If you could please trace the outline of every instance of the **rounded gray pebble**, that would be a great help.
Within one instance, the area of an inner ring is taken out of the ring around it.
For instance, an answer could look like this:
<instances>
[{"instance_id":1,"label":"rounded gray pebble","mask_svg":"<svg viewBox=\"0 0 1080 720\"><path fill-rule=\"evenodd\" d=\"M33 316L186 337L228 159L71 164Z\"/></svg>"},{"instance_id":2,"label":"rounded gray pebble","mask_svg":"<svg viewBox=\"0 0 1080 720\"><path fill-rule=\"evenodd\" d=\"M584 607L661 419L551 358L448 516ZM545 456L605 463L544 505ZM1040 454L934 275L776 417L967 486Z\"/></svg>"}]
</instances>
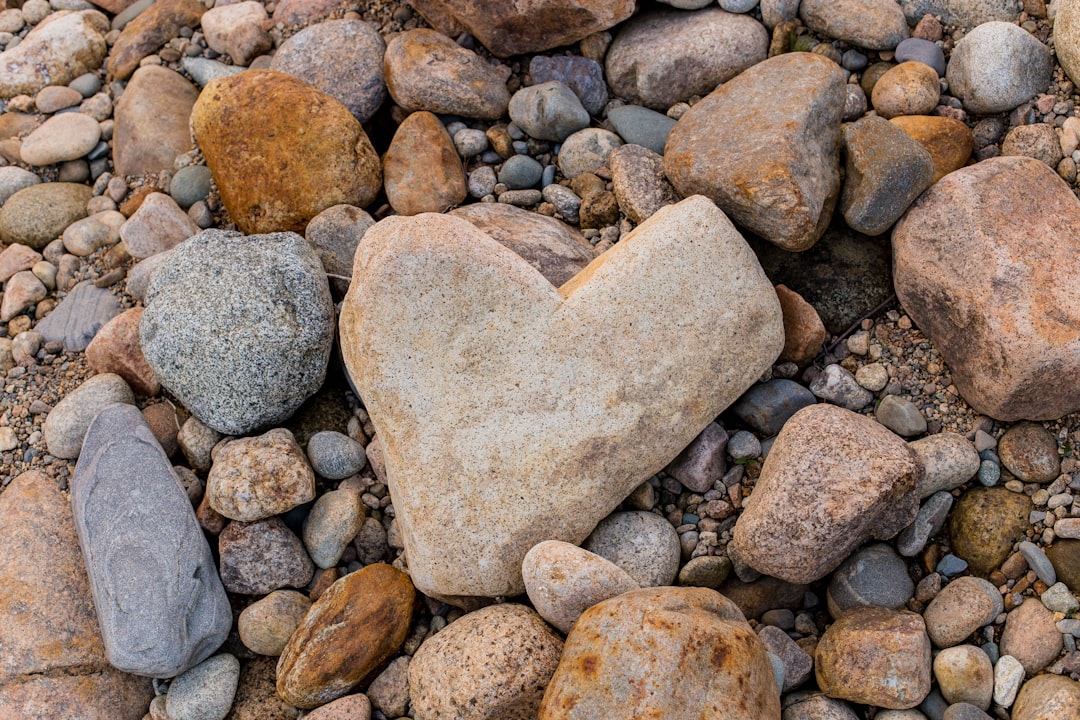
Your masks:
<instances>
[{"instance_id":1,"label":"rounded gray pebble","mask_svg":"<svg viewBox=\"0 0 1080 720\"><path fill-rule=\"evenodd\" d=\"M1052 586L1057 582L1056 571L1045 553L1040 547L1029 541L1024 541L1019 544L1018 549L1025 559L1031 569L1035 572L1039 579L1048 586Z\"/></svg>"},{"instance_id":2,"label":"rounded gray pebble","mask_svg":"<svg viewBox=\"0 0 1080 720\"><path fill-rule=\"evenodd\" d=\"M170 185L169 194L178 205L186 210L199 201L206 199L210 192L212 175L208 167L200 165L193 165L180 169L173 178Z\"/></svg>"},{"instance_id":3,"label":"rounded gray pebble","mask_svg":"<svg viewBox=\"0 0 1080 720\"><path fill-rule=\"evenodd\" d=\"M851 607L872 605L896 609L902 607L914 594L914 584L908 574L905 561L888 544L876 543L864 547L852 554L834 573L827 591L827 602L830 613L836 618Z\"/></svg>"},{"instance_id":4,"label":"rounded gray pebble","mask_svg":"<svg viewBox=\"0 0 1080 720\"><path fill-rule=\"evenodd\" d=\"M933 68L940 77L945 76L946 66L943 50L931 41L918 38L907 38L899 43L895 51L895 58L898 63L910 61L920 62Z\"/></svg>"},{"instance_id":5,"label":"rounded gray pebble","mask_svg":"<svg viewBox=\"0 0 1080 720\"><path fill-rule=\"evenodd\" d=\"M515 155L506 160L498 174L498 181L505 184L510 190L521 190L531 188L538 184L542 178L543 168L538 161L526 155Z\"/></svg>"},{"instance_id":6,"label":"rounded gray pebble","mask_svg":"<svg viewBox=\"0 0 1080 720\"><path fill-rule=\"evenodd\" d=\"M997 484L1000 479L1000 466L991 460L982 460L977 475L979 482L986 487L991 487Z\"/></svg>"},{"instance_id":7,"label":"rounded gray pebble","mask_svg":"<svg viewBox=\"0 0 1080 720\"><path fill-rule=\"evenodd\" d=\"M761 453L761 443L753 433L743 430L737 432L729 439L726 447L729 455L737 462L741 460L753 460L759 457Z\"/></svg>"},{"instance_id":8,"label":"rounded gray pebble","mask_svg":"<svg viewBox=\"0 0 1080 720\"><path fill-rule=\"evenodd\" d=\"M643 587L665 586L672 584L678 571L680 556L680 543L678 534L668 521L659 515L643 511L613 513L603 520L581 546L585 549L607 559L628 573Z\"/></svg>"},{"instance_id":9,"label":"rounded gray pebble","mask_svg":"<svg viewBox=\"0 0 1080 720\"><path fill-rule=\"evenodd\" d=\"M486 134L481 130L468 128L464 128L456 132L453 136L453 142L459 154L465 158L470 158L481 154L488 149L489 144Z\"/></svg>"},{"instance_id":10,"label":"rounded gray pebble","mask_svg":"<svg viewBox=\"0 0 1080 720\"><path fill-rule=\"evenodd\" d=\"M135 404L135 396L126 382L118 374L104 373L91 377L61 400L47 415L43 428L43 434L49 453L59 458L73 459L79 456L85 434L91 422L100 410L115 403Z\"/></svg>"},{"instance_id":11,"label":"rounded gray pebble","mask_svg":"<svg viewBox=\"0 0 1080 720\"><path fill-rule=\"evenodd\" d=\"M333 480L340 480L354 475L362 470L366 463L366 454L363 446L348 436L336 431L321 431L310 437L307 447L308 458L313 468L320 476Z\"/></svg>"},{"instance_id":12,"label":"rounded gray pebble","mask_svg":"<svg viewBox=\"0 0 1080 720\"><path fill-rule=\"evenodd\" d=\"M564 186L550 183L545 185L542 194L543 199L553 205L558 213L569 222L574 223L578 222L581 199L571 190Z\"/></svg>"},{"instance_id":13,"label":"rounded gray pebble","mask_svg":"<svg viewBox=\"0 0 1080 720\"><path fill-rule=\"evenodd\" d=\"M478 168L469 173L468 180L468 190L471 197L478 199L482 198L493 193L497 180L494 170L490 167L485 165Z\"/></svg>"},{"instance_id":14,"label":"rounded gray pebble","mask_svg":"<svg viewBox=\"0 0 1080 720\"><path fill-rule=\"evenodd\" d=\"M515 124L533 138L544 140L561 141L576 131L589 126L591 119L578 98L568 86L559 82L546 82L519 90L511 99L509 105L509 114Z\"/></svg>"},{"instance_id":15,"label":"rounded gray pebble","mask_svg":"<svg viewBox=\"0 0 1080 720\"><path fill-rule=\"evenodd\" d=\"M209 658L178 676L171 682L166 699L166 710L170 720L223 720L230 711L238 684L240 669L239 661L232 655L225 653Z\"/></svg>"},{"instance_id":16,"label":"rounded gray pebble","mask_svg":"<svg viewBox=\"0 0 1080 720\"><path fill-rule=\"evenodd\" d=\"M587 172L592 172L606 164L613 150L624 143L615 133L599 128L585 128L569 136L562 144L558 157L559 167L566 178L573 178Z\"/></svg>"}]
</instances>

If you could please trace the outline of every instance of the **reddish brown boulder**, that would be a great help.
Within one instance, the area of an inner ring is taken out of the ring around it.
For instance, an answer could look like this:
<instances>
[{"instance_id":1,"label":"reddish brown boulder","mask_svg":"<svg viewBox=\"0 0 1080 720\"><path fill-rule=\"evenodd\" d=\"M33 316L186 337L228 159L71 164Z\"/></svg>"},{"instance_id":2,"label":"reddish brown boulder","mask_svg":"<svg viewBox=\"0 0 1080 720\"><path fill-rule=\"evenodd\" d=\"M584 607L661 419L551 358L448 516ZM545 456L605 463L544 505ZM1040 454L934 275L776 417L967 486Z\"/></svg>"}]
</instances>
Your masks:
<instances>
[{"instance_id":1,"label":"reddish brown boulder","mask_svg":"<svg viewBox=\"0 0 1080 720\"><path fill-rule=\"evenodd\" d=\"M101 328L86 349L87 361L96 373L114 373L121 376L139 396L155 396L160 390L160 384L146 360L142 350L139 338L139 325L144 309L140 307L130 309L112 319Z\"/></svg>"},{"instance_id":2,"label":"reddish brown boulder","mask_svg":"<svg viewBox=\"0 0 1080 720\"><path fill-rule=\"evenodd\" d=\"M383 172L387 199L396 212L402 215L414 215L424 212L440 213L462 202L468 195L463 167L452 140L440 120L431 112L417 112L408 116L398 128L383 160Z\"/></svg>"}]
</instances>

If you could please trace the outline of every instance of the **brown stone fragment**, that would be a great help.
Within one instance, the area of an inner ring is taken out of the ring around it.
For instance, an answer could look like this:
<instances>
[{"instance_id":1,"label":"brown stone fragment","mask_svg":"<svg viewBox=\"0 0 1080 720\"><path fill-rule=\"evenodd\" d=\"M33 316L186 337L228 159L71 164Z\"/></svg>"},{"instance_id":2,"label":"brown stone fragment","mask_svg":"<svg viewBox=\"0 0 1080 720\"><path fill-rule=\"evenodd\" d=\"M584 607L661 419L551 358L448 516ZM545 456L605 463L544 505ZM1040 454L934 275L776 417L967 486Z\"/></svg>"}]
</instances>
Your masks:
<instances>
[{"instance_id":1,"label":"brown stone fragment","mask_svg":"<svg viewBox=\"0 0 1080 720\"><path fill-rule=\"evenodd\" d=\"M313 500L315 496L315 476L302 450L289 430L282 428L275 428L259 436L239 439L229 442L217 452L207 478L206 496L213 508L230 519L246 522L258 520L286 512L299 505Z\"/></svg>"},{"instance_id":2,"label":"brown stone fragment","mask_svg":"<svg viewBox=\"0 0 1080 720\"><path fill-rule=\"evenodd\" d=\"M385 190L390 205L401 215L413 215L425 212L441 213L463 201L467 196L466 181L462 164L451 139L444 126L433 113L422 111L410 114L398 128L383 161L383 170Z\"/></svg>"},{"instance_id":3,"label":"brown stone fragment","mask_svg":"<svg viewBox=\"0 0 1080 720\"><path fill-rule=\"evenodd\" d=\"M1028 515L1032 507L1030 499L1022 494L1012 492L1002 487L976 487L966 493L957 501L949 514L949 533L954 553L969 563L970 572L983 578L999 568L1011 553L1014 541L1021 539L1029 525Z\"/></svg>"},{"instance_id":4,"label":"brown stone fragment","mask_svg":"<svg viewBox=\"0 0 1080 720\"><path fill-rule=\"evenodd\" d=\"M242 664L239 682L231 711L225 720L294 720L300 716L300 710L287 704L277 695L275 685L275 657L257 657Z\"/></svg>"},{"instance_id":5,"label":"brown stone fragment","mask_svg":"<svg viewBox=\"0 0 1080 720\"><path fill-rule=\"evenodd\" d=\"M143 307L130 309L112 319L100 329L86 349L87 361L96 373L114 373L121 376L139 396L153 396L160 392L160 384L143 355L139 339L139 323L143 313Z\"/></svg>"},{"instance_id":6,"label":"brown stone fragment","mask_svg":"<svg viewBox=\"0 0 1080 720\"><path fill-rule=\"evenodd\" d=\"M818 312L802 296L780 283L775 288L783 312L785 336L785 345L780 357L783 360L795 363L801 367L806 367L822 351L826 335L826 331Z\"/></svg>"},{"instance_id":7,"label":"brown stone fragment","mask_svg":"<svg viewBox=\"0 0 1080 720\"><path fill-rule=\"evenodd\" d=\"M947 174L964 166L970 157L974 147L974 140L971 130L961 121L951 118L935 116L907 115L892 118L891 122L897 125L918 142L929 152L934 164L935 172L931 184L936 183Z\"/></svg>"},{"instance_id":8,"label":"brown stone fragment","mask_svg":"<svg viewBox=\"0 0 1080 720\"><path fill-rule=\"evenodd\" d=\"M1047 674L1034 677L1023 685L1012 709L1012 720L1080 720L1080 683L1064 676Z\"/></svg>"},{"instance_id":9,"label":"brown stone fragment","mask_svg":"<svg viewBox=\"0 0 1080 720\"><path fill-rule=\"evenodd\" d=\"M178 37L181 27L197 28L201 17L207 8L198 0L158 0L125 26L111 49L105 65L109 75L117 79L126 79L137 69L142 59L155 52L171 39Z\"/></svg>"},{"instance_id":10,"label":"brown stone fragment","mask_svg":"<svg viewBox=\"0 0 1080 720\"><path fill-rule=\"evenodd\" d=\"M408 632L416 593L407 575L389 565L375 564L345 576L322 595L293 634L277 664L277 688L280 698L297 707L312 708L347 694L359 682L402 645Z\"/></svg>"}]
</instances>

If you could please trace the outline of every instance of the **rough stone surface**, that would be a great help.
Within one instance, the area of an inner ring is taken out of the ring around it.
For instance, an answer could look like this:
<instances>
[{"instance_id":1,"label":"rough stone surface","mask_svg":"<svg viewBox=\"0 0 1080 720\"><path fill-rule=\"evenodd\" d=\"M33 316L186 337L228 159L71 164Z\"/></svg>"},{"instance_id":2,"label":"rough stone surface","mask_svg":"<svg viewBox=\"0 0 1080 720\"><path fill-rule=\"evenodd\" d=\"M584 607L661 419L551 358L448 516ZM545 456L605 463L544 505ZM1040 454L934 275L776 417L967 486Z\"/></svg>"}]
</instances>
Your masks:
<instances>
[{"instance_id":1,"label":"rough stone surface","mask_svg":"<svg viewBox=\"0 0 1080 720\"><path fill-rule=\"evenodd\" d=\"M343 104L293 76L271 70L253 70L211 81L200 95L192 114L192 128L231 218L243 232L254 233L290 230L302 233L309 220L327 208L344 203L362 207L372 203L382 184L379 160L362 127ZM279 112L282 107L293 108L289 113Z\"/></svg>"},{"instance_id":2,"label":"rough stone surface","mask_svg":"<svg viewBox=\"0 0 1080 720\"><path fill-rule=\"evenodd\" d=\"M305 594L291 590L275 590L246 608L240 614L237 621L237 629L241 640L247 648L256 653L276 657L280 655L286 646L291 636L307 614L312 604Z\"/></svg>"},{"instance_id":3,"label":"rough stone surface","mask_svg":"<svg viewBox=\"0 0 1080 720\"><path fill-rule=\"evenodd\" d=\"M105 65L108 74L122 80L132 75L143 58L155 52L171 39L177 37L182 27L197 28L206 7L197 0L157 0L125 26L111 49Z\"/></svg>"},{"instance_id":4,"label":"rough stone surface","mask_svg":"<svg viewBox=\"0 0 1080 720\"><path fill-rule=\"evenodd\" d=\"M911 442L909 446L915 454L924 470L919 483L919 499L924 499L938 492L953 490L974 477L980 468L980 457L971 442L960 434L944 432L933 435Z\"/></svg>"},{"instance_id":5,"label":"rough stone surface","mask_svg":"<svg viewBox=\"0 0 1080 720\"><path fill-rule=\"evenodd\" d=\"M844 94L844 76L839 66L822 56L806 53L788 53L756 64L692 107L675 125L665 148L665 170L674 187L683 195L702 194L712 199L736 222L785 250L801 251L815 244L828 224L840 190L839 173L840 124Z\"/></svg>"},{"instance_id":6,"label":"rough stone surface","mask_svg":"<svg viewBox=\"0 0 1080 720\"><path fill-rule=\"evenodd\" d=\"M952 171L964 167L974 148L974 140L971 130L962 122L953 118L911 115L892 118L891 122L898 126L919 143L928 151L934 164L934 175L930 184L935 183Z\"/></svg>"},{"instance_id":7,"label":"rough stone surface","mask_svg":"<svg viewBox=\"0 0 1080 720\"><path fill-rule=\"evenodd\" d=\"M780 283L775 289L783 311L785 334L785 346L780 357L782 361L794 362L802 368L811 363L823 350L826 334L826 330L818 313L803 297Z\"/></svg>"},{"instance_id":8,"label":"rough stone surface","mask_svg":"<svg viewBox=\"0 0 1080 720\"><path fill-rule=\"evenodd\" d=\"M515 124L533 138L561 142L574 133L589 126L591 118L571 89L563 83L555 81L544 83L524 88L516 92L510 100L508 112Z\"/></svg>"},{"instance_id":9,"label":"rough stone surface","mask_svg":"<svg viewBox=\"0 0 1080 720\"><path fill-rule=\"evenodd\" d=\"M273 40L263 27L268 18L262 3L251 0L244 2L236 2L225 5L217 5L206 12L201 19L201 28L209 48L219 53L229 55L236 65L246 66L256 57L273 48Z\"/></svg>"},{"instance_id":10,"label":"rough stone surface","mask_svg":"<svg viewBox=\"0 0 1080 720\"><path fill-rule=\"evenodd\" d=\"M528 264L461 220L445 217L389 218L368 232L357 259L354 283L344 305L340 330L345 361L377 429L414 582L425 594L499 596L521 593L520 561L529 548L545 538L578 543L635 487L665 465L772 362L783 345L779 302L748 248L723 215L704 198L692 198L658 212L558 291ZM514 477L520 512L503 504L492 477ZM447 498L466 494L474 511L464 517ZM574 512L561 503L563 483L573 484ZM652 444L640 441L662 416L664 429ZM648 324L627 334L626 322L648 316ZM677 360L672 348L708 348ZM619 407L635 412L614 412L608 402L613 393L624 400ZM459 348L433 358L423 347ZM567 403L551 407L551 398L567 398ZM713 270L720 265L730 270L721 277ZM501 438L513 438L514 454Z\"/></svg>"},{"instance_id":11,"label":"rough stone surface","mask_svg":"<svg viewBox=\"0 0 1080 720\"><path fill-rule=\"evenodd\" d=\"M318 254L330 281L331 287L337 296L343 296L347 291L351 280L353 259L358 245L363 235L375 222L368 213L359 208L349 205L337 205L321 212L310 221L305 231L305 238Z\"/></svg>"},{"instance_id":12,"label":"rough stone surface","mask_svg":"<svg viewBox=\"0 0 1080 720\"><path fill-rule=\"evenodd\" d=\"M1041 720L1045 719L1062 720L1078 720L1080 716L1080 683L1063 676L1053 675L1041 675L1028 681L1021 689L1013 708L1011 716L1013 720Z\"/></svg>"},{"instance_id":13,"label":"rough stone surface","mask_svg":"<svg viewBox=\"0 0 1080 720\"><path fill-rule=\"evenodd\" d=\"M1044 669L1057 658L1063 647L1062 633L1055 627L1055 615L1036 598L1025 598L1024 603L1009 612L1000 641L1000 647L1002 655L1011 655L1019 661L1029 675L1035 675Z\"/></svg>"},{"instance_id":14,"label":"rough stone surface","mask_svg":"<svg viewBox=\"0 0 1080 720\"><path fill-rule=\"evenodd\" d=\"M971 31L956 45L951 54L946 76L952 95L960 99L968 111L981 114L989 114L1009 111L1036 95L1047 90L1053 76L1053 57L1049 49L1034 36L1018 26L1008 22L995 21L982 24Z\"/></svg>"},{"instance_id":15,"label":"rough stone surface","mask_svg":"<svg viewBox=\"0 0 1080 720\"><path fill-rule=\"evenodd\" d=\"M587 111L594 116L600 116L608 99L608 87L604 78L603 67L596 61L586 57L557 55L549 57L538 55L532 58L529 65L529 74L535 84L555 80L567 84L575 93Z\"/></svg>"},{"instance_id":16,"label":"rough stone surface","mask_svg":"<svg viewBox=\"0 0 1080 720\"><path fill-rule=\"evenodd\" d=\"M323 593L294 633L279 659L277 667L277 687L279 695L287 702L297 707L312 708L343 696L402 645L408 632L416 593L407 575L387 564L374 564L341 578Z\"/></svg>"},{"instance_id":17,"label":"rough stone surface","mask_svg":"<svg viewBox=\"0 0 1080 720\"><path fill-rule=\"evenodd\" d=\"M129 254L136 259L143 259L171 249L188 238L198 234L199 228L168 194L154 192L147 196L136 211L120 228L120 235Z\"/></svg>"},{"instance_id":18,"label":"rough stone surface","mask_svg":"<svg viewBox=\"0 0 1080 720\"><path fill-rule=\"evenodd\" d=\"M679 538L671 524L662 516L645 511L616 512L602 520L582 545L583 549L601 556L626 572L642 587L664 586L672 584L678 571L679 561Z\"/></svg>"},{"instance_id":19,"label":"rough stone surface","mask_svg":"<svg viewBox=\"0 0 1080 720\"><path fill-rule=\"evenodd\" d=\"M42 429L49 453L59 458L73 459L79 456L86 430L97 413L106 407L118 403L135 404L135 397L130 388L120 376L110 373L104 373L92 377L66 396L49 412Z\"/></svg>"},{"instance_id":20,"label":"rough stone surface","mask_svg":"<svg viewBox=\"0 0 1080 720\"><path fill-rule=\"evenodd\" d=\"M875 606L899 609L913 596L915 586L907 572L906 563L888 544L876 543L860 549L843 562L833 575L828 588L826 597L830 613L835 619L848 609L858 606Z\"/></svg>"},{"instance_id":21,"label":"rough stone surface","mask_svg":"<svg viewBox=\"0 0 1080 720\"><path fill-rule=\"evenodd\" d=\"M367 696L360 693L343 697L320 707L305 715L306 720L370 720L371 714L371 703Z\"/></svg>"},{"instance_id":22,"label":"rough stone surface","mask_svg":"<svg viewBox=\"0 0 1080 720\"><path fill-rule=\"evenodd\" d=\"M160 385L143 355L139 339L139 323L143 313L143 308L132 308L114 318L105 324L86 348L86 359L96 373L114 373L122 377L137 394L145 396L155 396L160 390Z\"/></svg>"},{"instance_id":23,"label":"rough stone surface","mask_svg":"<svg viewBox=\"0 0 1080 720\"><path fill-rule=\"evenodd\" d=\"M757 631L759 637L767 650L782 661L785 669L782 692L786 693L798 688L812 676L813 670L813 658L791 639L785 631L777 627L767 626L760 626Z\"/></svg>"},{"instance_id":24,"label":"rough stone surface","mask_svg":"<svg viewBox=\"0 0 1080 720\"><path fill-rule=\"evenodd\" d=\"M996 451L1001 460L1002 465L1020 480L1027 482L1047 483L1057 479L1061 470L1061 463L1058 456L1057 439L1051 432L1040 425L1029 423L1022 423L1009 429L999 439Z\"/></svg>"},{"instance_id":25,"label":"rough stone surface","mask_svg":"<svg viewBox=\"0 0 1080 720\"><path fill-rule=\"evenodd\" d=\"M178 676L170 683L165 704L169 720L220 720L228 714L234 700L240 673L240 662L232 655L224 653L209 658Z\"/></svg>"},{"instance_id":26,"label":"rough stone surface","mask_svg":"<svg viewBox=\"0 0 1080 720\"><path fill-rule=\"evenodd\" d=\"M606 75L613 94L631 102L662 111L694 95L706 95L720 85L767 57L769 34L753 17L729 13L717 7L689 13L671 9L643 13L621 26L606 56Z\"/></svg>"},{"instance_id":27,"label":"rough stone surface","mask_svg":"<svg viewBox=\"0 0 1080 720\"><path fill-rule=\"evenodd\" d=\"M924 614L928 634L936 647L951 647L961 643L982 627L993 622L1003 609L1002 596L991 583L980 578L965 576L948 583L931 601Z\"/></svg>"},{"instance_id":28,"label":"rough stone surface","mask_svg":"<svg viewBox=\"0 0 1080 720\"><path fill-rule=\"evenodd\" d=\"M275 428L257 437L241 438L230 442L217 452L206 481L206 498L212 507L227 518L244 522L251 522L284 513L315 498L315 476L293 434L285 428Z\"/></svg>"},{"instance_id":29,"label":"rough stone surface","mask_svg":"<svg viewBox=\"0 0 1080 720\"><path fill-rule=\"evenodd\" d=\"M683 486L695 492L704 493L712 489L716 483L722 479L727 471L726 452L729 434L718 424L712 421L665 469L667 474L679 481Z\"/></svg>"},{"instance_id":30,"label":"rough stone surface","mask_svg":"<svg viewBox=\"0 0 1080 720\"><path fill-rule=\"evenodd\" d=\"M242 667L236 695L232 709L225 720L296 720L300 714L299 709L287 704L278 697L275 685L275 660L271 658L256 658L245 663Z\"/></svg>"},{"instance_id":31,"label":"rough stone surface","mask_svg":"<svg viewBox=\"0 0 1080 720\"><path fill-rule=\"evenodd\" d=\"M224 642L232 623L231 609L209 548L196 519L189 498L139 410L130 404L115 404L99 412L90 425L70 484L73 513L109 663L125 671L162 678L173 677L208 657Z\"/></svg>"},{"instance_id":32,"label":"rough stone surface","mask_svg":"<svg viewBox=\"0 0 1080 720\"><path fill-rule=\"evenodd\" d=\"M744 561L763 573L799 584L819 579L837 567L851 551L870 538L887 540L913 521L918 509L917 484L922 471L914 455L904 442L871 419L831 405L821 404L799 410L786 424L770 450L753 493L747 501L733 532L732 547Z\"/></svg>"},{"instance_id":33,"label":"rough stone surface","mask_svg":"<svg viewBox=\"0 0 1080 720\"><path fill-rule=\"evenodd\" d=\"M1080 260L1054 239L1080 232L1080 205L1065 183L1043 163L1029 158L1005 157L990 159L952 173L931 188L909 210L893 231L896 291L902 305L943 355L961 395L975 410L1001 420L1055 419L1080 407L1080 394L1060 385L1061 373L1070 373L1080 357L1080 324L1068 300L1070 288L1080 281ZM1035 193L1042 199L1037 209L1021 200ZM993 285L1001 291L988 295L981 289ZM943 232L950 237L949 243L939 242Z\"/></svg>"},{"instance_id":34,"label":"rough stone surface","mask_svg":"<svg viewBox=\"0 0 1080 720\"><path fill-rule=\"evenodd\" d=\"M940 98L940 87L938 75L934 69L920 62L908 61L891 68L880 77L874 85L871 95L871 102L877 114L884 118L912 115L925 115L933 112Z\"/></svg>"},{"instance_id":35,"label":"rough stone surface","mask_svg":"<svg viewBox=\"0 0 1080 720\"><path fill-rule=\"evenodd\" d=\"M154 273L147 292L140 332L145 356L161 382L199 419L226 434L241 434L286 419L323 384L331 347L334 316L330 293L320 260L303 239L290 233L248 236L208 229L172 250L167 264ZM235 282L236 274L245 278L243 285ZM224 266L231 269L230 273L219 272Z\"/></svg>"},{"instance_id":36,"label":"rough stone surface","mask_svg":"<svg viewBox=\"0 0 1080 720\"><path fill-rule=\"evenodd\" d=\"M32 95L48 85L64 85L82 74L97 71L108 52L104 36L109 31L109 22L103 14L92 9L75 12L61 12L51 15L47 21L39 23L17 45L0 54L0 65L4 71L0 77L0 99L22 94Z\"/></svg>"},{"instance_id":37,"label":"rough stone surface","mask_svg":"<svg viewBox=\"0 0 1080 720\"><path fill-rule=\"evenodd\" d=\"M824 632L817 646L815 670L818 686L829 696L890 709L906 709L916 707L931 690L931 647L922 618L916 614L875 607L857 607L845 613Z\"/></svg>"},{"instance_id":38,"label":"rough stone surface","mask_svg":"<svg viewBox=\"0 0 1080 720\"><path fill-rule=\"evenodd\" d=\"M992 698L994 681L992 664L989 657L981 648L971 645L962 645L941 650L934 659L933 671L944 699L951 704L968 703L984 711L989 709Z\"/></svg>"},{"instance_id":39,"label":"rough stone surface","mask_svg":"<svg viewBox=\"0 0 1080 720\"><path fill-rule=\"evenodd\" d=\"M305 586L312 578L314 567L300 540L278 516L251 523L230 522L219 535L221 579L226 589L237 594L262 595L283 588Z\"/></svg>"},{"instance_id":40,"label":"rough stone surface","mask_svg":"<svg viewBox=\"0 0 1080 720\"><path fill-rule=\"evenodd\" d=\"M465 200L467 193L466 181L463 168L451 138L440 120L433 113L423 111L410 114L399 126L383 159L384 186L389 203L399 215L414 215L425 212L441 213Z\"/></svg>"},{"instance_id":41,"label":"rough stone surface","mask_svg":"<svg viewBox=\"0 0 1080 720\"><path fill-rule=\"evenodd\" d=\"M640 224L662 207L678 202L678 197L665 175L662 156L647 148L639 145L624 145L614 149L610 154L607 161L612 173L613 192L623 213L635 223Z\"/></svg>"},{"instance_id":42,"label":"rough stone surface","mask_svg":"<svg viewBox=\"0 0 1080 720\"><path fill-rule=\"evenodd\" d=\"M1074 83L1080 80L1080 4L1073 0L1059 0L1054 21L1054 47L1056 58L1068 76Z\"/></svg>"},{"instance_id":43,"label":"rough stone surface","mask_svg":"<svg viewBox=\"0 0 1080 720\"><path fill-rule=\"evenodd\" d=\"M894 0L803 0L799 5L799 16L810 29L826 36L848 42L859 47L875 50L891 50L909 36L908 26L902 11Z\"/></svg>"},{"instance_id":44,"label":"rough stone surface","mask_svg":"<svg viewBox=\"0 0 1080 720\"><path fill-rule=\"evenodd\" d=\"M46 342L62 342L66 351L80 351L85 350L101 328L120 313L120 306L115 296L106 289L98 287L85 280L76 285L51 313L36 325L35 330L41 334Z\"/></svg>"},{"instance_id":45,"label":"rough stone surface","mask_svg":"<svg viewBox=\"0 0 1080 720\"><path fill-rule=\"evenodd\" d=\"M92 189L85 185L61 182L51 182L31 185L13 194L0 208L0 241L7 244L16 243L26 245L36 250L41 250L50 242L61 235L67 226L87 216L86 205L92 196Z\"/></svg>"},{"instance_id":46,"label":"rough stone surface","mask_svg":"<svg viewBox=\"0 0 1080 720\"><path fill-rule=\"evenodd\" d=\"M34 471L13 478L0 497L0 524L4 529L5 551L0 558L0 716L28 720L54 720L65 716L90 720L134 720L140 717L153 695L150 680L119 672L107 662L83 560L77 549L77 539L70 506L54 480Z\"/></svg>"},{"instance_id":47,"label":"rough stone surface","mask_svg":"<svg viewBox=\"0 0 1080 720\"><path fill-rule=\"evenodd\" d=\"M900 5L909 23L914 26L928 13L940 17L941 23L959 25L965 30L969 30L981 24L993 21L1014 22L1017 18L1020 4L1012 0L900 0Z\"/></svg>"},{"instance_id":48,"label":"rough stone surface","mask_svg":"<svg viewBox=\"0 0 1080 720\"><path fill-rule=\"evenodd\" d=\"M1025 531L1030 525L1028 517L1032 506L1031 500L1023 494L1014 493L1002 487L982 488L978 487L966 492L956 503L949 517L949 532L954 552L968 563L972 572L982 578L999 568L1011 553L1014 542L1022 537Z\"/></svg>"},{"instance_id":49,"label":"rough stone surface","mask_svg":"<svg viewBox=\"0 0 1080 720\"><path fill-rule=\"evenodd\" d=\"M780 717L779 692L765 648L746 623L740 610L730 601L708 588L664 588L637 589L599 604L584 613L568 636L559 666L551 680L538 714L538 720L608 717L662 717L679 720L710 716L744 720ZM638 692L626 692L627 687L637 688Z\"/></svg>"}]
</instances>

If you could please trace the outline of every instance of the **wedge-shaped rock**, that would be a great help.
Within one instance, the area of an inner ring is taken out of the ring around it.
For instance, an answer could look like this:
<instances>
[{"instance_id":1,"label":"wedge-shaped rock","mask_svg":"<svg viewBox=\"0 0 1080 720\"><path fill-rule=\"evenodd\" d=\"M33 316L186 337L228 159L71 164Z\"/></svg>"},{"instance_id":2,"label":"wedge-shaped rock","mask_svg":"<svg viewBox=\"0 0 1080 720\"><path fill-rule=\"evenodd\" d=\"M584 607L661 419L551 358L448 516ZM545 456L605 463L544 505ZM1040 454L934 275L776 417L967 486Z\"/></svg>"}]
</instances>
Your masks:
<instances>
[{"instance_id":1,"label":"wedge-shaped rock","mask_svg":"<svg viewBox=\"0 0 1080 720\"><path fill-rule=\"evenodd\" d=\"M232 625L231 609L208 546L185 491L140 411L132 405L116 404L101 410L89 427L70 485L73 514L109 663L127 672L161 678L174 677L210 656L224 641Z\"/></svg>"},{"instance_id":2,"label":"wedge-shaped rock","mask_svg":"<svg viewBox=\"0 0 1080 720\"><path fill-rule=\"evenodd\" d=\"M779 720L781 716L779 693L767 652L734 602L707 588L664 587L634 590L591 607L578 620L567 638L559 666L547 687L537 720L586 720L594 718L663 718L679 720L720 717L731 720Z\"/></svg>"},{"instance_id":3,"label":"wedge-shaped rock","mask_svg":"<svg viewBox=\"0 0 1080 720\"><path fill-rule=\"evenodd\" d=\"M786 422L768 455L757 484L733 531L733 550L757 571L794 583L807 583L822 578L836 567L856 548L871 538L886 540L914 521L919 506L918 483L922 470L914 454L903 440L873 420L837 406L820 404L801 409Z\"/></svg>"},{"instance_id":4,"label":"wedge-shaped rock","mask_svg":"<svg viewBox=\"0 0 1080 720\"><path fill-rule=\"evenodd\" d=\"M895 288L902 305L943 355L961 396L977 411L1003 421L1055 419L1080 409L1080 384L1062 381L1080 374L1080 306L1076 301L1076 289L1080 284L1080 203L1056 173L1037 159L1001 156L950 173L915 202L893 230ZM1032 197L1041 198L1037 206L1029 202Z\"/></svg>"},{"instance_id":5,"label":"wedge-shaped rock","mask_svg":"<svg viewBox=\"0 0 1080 720\"><path fill-rule=\"evenodd\" d=\"M443 596L507 596L524 591L520 568L525 553L541 540L556 539L577 544L640 483L663 467L774 361L783 345L782 316L776 296L747 244L722 213L705 198L696 197L662 209L558 290L528 263L462 219L438 215L388 218L366 232L357 254L352 285L343 307L340 328L345 361L378 431L413 581L422 592Z\"/></svg>"},{"instance_id":6,"label":"wedge-shaped rock","mask_svg":"<svg viewBox=\"0 0 1080 720\"><path fill-rule=\"evenodd\" d=\"M674 126L665 149L665 171L681 195L702 194L710 198L737 223L785 250L800 251L811 247L827 228L840 190L839 161L841 119L844 102L844 74L837 64L817 54L788 53L754 65L693 106Z\"/></svg>"}]
</instances>

